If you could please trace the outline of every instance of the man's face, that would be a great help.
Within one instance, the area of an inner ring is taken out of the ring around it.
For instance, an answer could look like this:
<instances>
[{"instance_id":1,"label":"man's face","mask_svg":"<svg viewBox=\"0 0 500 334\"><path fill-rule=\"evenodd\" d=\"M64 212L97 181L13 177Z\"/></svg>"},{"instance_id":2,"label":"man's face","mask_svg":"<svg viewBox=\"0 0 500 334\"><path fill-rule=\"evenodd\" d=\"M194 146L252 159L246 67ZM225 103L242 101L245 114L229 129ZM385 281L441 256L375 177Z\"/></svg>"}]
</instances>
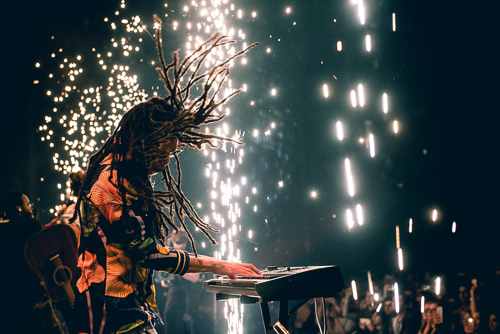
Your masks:
<instances>
[{"instance_id":1,"label":"man's face","mask_svg":"<svg viewBox=\"0 0 500 334\"><path fill-rule=\"evenodd\" d=\"M34 217L33 213L32 206L29 199L26 195L23 194L22 197L23 205L20 207L19 208L20 215L26 217L32 218Z\"/></svg>"},{"instance_id":2,"label":"man's face","mask_svg":"<svg viewBox=\"0 0 500 334\"><path fill-rule=\"evenodd\" d=\"M384 304L384 311L386 315L389 315L393 312L392 301L385 301Z\"/></svg>"},{"instance_id":3,"label":"man's face","mask_svg":"<svg viewBox=\"0 0 500 334\"><path fill-rule=\"evenodd\" d=\"M174 152L179 145L179 142L177 138L174 138L164 143L160 144L159 149L164 152L169 153L169 154L166 158L162 159L157 158L151 161L149 167L148 172L149 176L163 171L169 163L170 155L170 154Z\"/></svg>"},{"instance_id":4,"label":"man's face","mask_svg":"<svg viewBox=\"0 0 500 334\"><path fill-rule=\"evenodd\" d=\"M496 315L495 314L491 314L489 320L489 327L492 332L496 330L498 326L498 319Z\"/></svg>"}]
</instances>

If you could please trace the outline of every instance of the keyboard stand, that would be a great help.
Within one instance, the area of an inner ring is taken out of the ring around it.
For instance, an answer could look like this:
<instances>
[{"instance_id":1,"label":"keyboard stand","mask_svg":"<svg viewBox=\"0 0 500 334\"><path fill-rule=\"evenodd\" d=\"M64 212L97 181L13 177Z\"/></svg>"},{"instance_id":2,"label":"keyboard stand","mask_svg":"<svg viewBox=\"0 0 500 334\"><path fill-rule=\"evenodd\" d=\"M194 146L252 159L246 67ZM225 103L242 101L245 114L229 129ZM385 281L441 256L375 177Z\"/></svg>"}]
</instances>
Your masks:
<instances>
[{"instance_id":1,"label":"keyboard stand","mask_svg":"<svg viewBox=\"0 0 500 334\"><path fill-rule=\"evenodd\" d=\"M243 296L218 293L217 292L216 297L217 301L221 300L225 300L235 298L239 298L242 304L246 304L259 303L260 305L265 333L268 334L274 334L273 325L271 318L268 302L264 301L260 298L256 297ZM301 301L294 306L290 311L288 310L289 304L289 300L287 299L279 300L279 305L278 320L287 330L290 316L309 300L309 298Z\"/></svg>"}]
</instances>

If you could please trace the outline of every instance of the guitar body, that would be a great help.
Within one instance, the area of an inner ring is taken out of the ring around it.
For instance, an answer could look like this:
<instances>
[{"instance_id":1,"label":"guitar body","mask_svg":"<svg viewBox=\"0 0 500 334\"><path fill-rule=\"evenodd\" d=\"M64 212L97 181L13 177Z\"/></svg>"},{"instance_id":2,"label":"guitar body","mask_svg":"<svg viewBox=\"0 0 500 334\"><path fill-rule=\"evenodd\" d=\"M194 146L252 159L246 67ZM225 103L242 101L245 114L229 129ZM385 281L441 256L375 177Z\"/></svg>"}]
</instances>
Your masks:
<instances>
[{"instance_id":1,"label":"guitar body","mask_svg":"<svg viewBox=\"0 0 500 334\"><path fill-rule=\"evenodd\" d=\"M54 301L60 301L68 298L72 306L74 302L74 292L72 287L76 287L76 272L78 260L77 251L77 239L75 234L71 227L65 224L57 224L49 227L33 235L28 241L25 247L25 257L30 267L41 276L45 284L49 298Z\"/></svg>"}]
</instances>

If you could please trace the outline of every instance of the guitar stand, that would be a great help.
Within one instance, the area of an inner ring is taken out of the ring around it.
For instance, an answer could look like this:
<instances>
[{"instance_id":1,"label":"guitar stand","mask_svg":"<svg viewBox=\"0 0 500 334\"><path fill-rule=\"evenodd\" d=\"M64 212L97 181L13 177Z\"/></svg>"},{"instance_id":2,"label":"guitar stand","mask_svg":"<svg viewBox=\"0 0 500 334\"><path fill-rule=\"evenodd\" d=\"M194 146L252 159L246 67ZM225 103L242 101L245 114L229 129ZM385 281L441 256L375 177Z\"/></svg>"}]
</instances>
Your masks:
<instances>
[{"instance_id":1,"label":"guitar stand","mask_svg":"<svg viewBox=\"0 0 500 334\"><path fill-rule=\"evenodd\" d=\"M289 311L289 300L287 299L279 300L278 322L273 325L272 323L271 316L268 303L267 301L262 301L261 298L252 297L244 296L239 296L224 294L216 294L216 300L226 300L232 298L239 297L242 304L260 303L260 305L262 316L265 332L267 334L272 334L275 332L279 334L290 334L287 328L290 316L309 300L309 298L302 300L298 303Z\"/></svg>"}]
</instances>

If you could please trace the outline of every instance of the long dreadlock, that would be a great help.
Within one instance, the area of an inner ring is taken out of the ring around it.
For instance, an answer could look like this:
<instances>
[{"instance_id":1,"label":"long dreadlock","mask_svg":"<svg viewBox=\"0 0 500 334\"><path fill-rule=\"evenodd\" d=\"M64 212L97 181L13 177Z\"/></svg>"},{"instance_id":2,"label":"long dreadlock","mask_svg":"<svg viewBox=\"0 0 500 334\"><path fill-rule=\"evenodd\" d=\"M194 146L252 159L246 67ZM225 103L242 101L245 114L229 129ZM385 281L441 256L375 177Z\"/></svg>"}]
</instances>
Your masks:
<instances>
[{"instance_id":1,"label":"long dreadlock","mask_svg":"<svg viewBox=\"0 0 500 334\"><path fill-rule=\"evenodd\" d=\"M226 115L215 115L215 110L242 90L238 89L219 101L216 97L229 74L228 64L232 60L240 56L259 43L255 43L229 57L206 72L199 74L202 64L210 53L218 48L236 41L219 33L213 35L180 63L178 51L172 53L173 62L167 65L164 58L161 34L161 20L155 14L155 40L161 67L156 68L170 95L165 98L155 97L134 106L125 113L113 133L96 153L90 157L88 169L79 194L72 222L77 216L81 219L81 201L90 191L91 183L99 165L106 156L112 155L111 172L108 180L112 183L113 171L116 171L116 185L122 198L122 218L126 226L129 219L127 199L127 194L141 198L148 203L148 210L153 218L153 233L160 243L164 245L172 227L177 234L180 228L175 224L173 217L177 216L191 243L194 252L197 257L194 240L185 223L184 216L188 217L196 227L202 231L212 244L218 244L209 232L220 232L216 228L203 221L181 190L181 179L182 175L179 158L175 153L177 181L173 176L168 165L162 172L167 191L155 191L151 185L148 175L148 167L154 159L166 159L170 153L159 149L160 145L176 137L180 142L192 148L201 149L205 144L216 148L215 140L243 144L236 139L222 137L211 133L200 132L201 125L217 122L223 119ZM201 83L203 93L191 101L189 100L191 89L196 85ZM181 86L182 78L191 70L186 86ZM168 208L168 214L164 213L163 208ZM127 188L125 180L130 184Z\"/></svg>"}]
</instances>

